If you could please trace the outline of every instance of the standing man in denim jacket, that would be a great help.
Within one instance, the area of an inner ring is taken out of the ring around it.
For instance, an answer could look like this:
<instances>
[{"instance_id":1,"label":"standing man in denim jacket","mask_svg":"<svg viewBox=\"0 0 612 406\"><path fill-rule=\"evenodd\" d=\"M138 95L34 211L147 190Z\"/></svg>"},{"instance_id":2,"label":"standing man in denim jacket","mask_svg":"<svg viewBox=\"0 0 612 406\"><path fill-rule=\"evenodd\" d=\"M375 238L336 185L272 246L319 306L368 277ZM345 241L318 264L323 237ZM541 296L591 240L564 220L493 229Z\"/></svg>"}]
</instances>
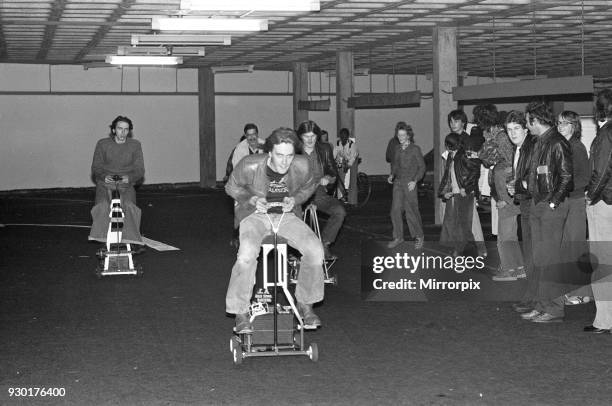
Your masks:
<instances>
[{"instance_id":1,"label":"standing man in denim jacket","mask_svg":"<svg viewBox=\"0 0 612 406\"><path fill-rule=\"evenodd\" d=\"M527 105L525 113L528 129L537 139L531 157L527 181L528 191L531 196L530 225L532 241L534 266L534 278L538 284L538 291L533 310L520 316L524 319L539 323L561 322L564 316L563 290L564 286L559 279L563 272L563 265L560 261L564 226L569 212L569 208L566 198L573 189L571 148L569 143L555 128L555 117L549 105L544 102L534 101Z\"/></svg>"}]
</instances>

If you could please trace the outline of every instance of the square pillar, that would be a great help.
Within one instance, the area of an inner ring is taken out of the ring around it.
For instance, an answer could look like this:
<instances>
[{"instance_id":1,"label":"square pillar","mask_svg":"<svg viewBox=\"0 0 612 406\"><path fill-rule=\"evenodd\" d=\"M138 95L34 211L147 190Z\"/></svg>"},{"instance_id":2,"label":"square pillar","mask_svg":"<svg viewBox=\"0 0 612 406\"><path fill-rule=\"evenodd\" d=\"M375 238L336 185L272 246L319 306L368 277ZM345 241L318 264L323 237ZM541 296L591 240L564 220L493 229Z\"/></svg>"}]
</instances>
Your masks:
<instances>
[{"instance_id":1,"label":"square pillar","mask_svg":"<svg viewBox=\"0 0 612 406\"><path fill-rule=\"evenodd\" d=\"M445 149L444 144L444 138L450 131L447 118L449 112L457 108L457 104L453 99L452 89L457 86L458 81L457 62L457 27L436 27L433 31L433 118L434 140L434 180L435 224L441 224L443 219L443 203L437 197L437 192L444 169L444 164L441 154Z\"/></svg>"},{"instance_id":2,"label":"square pillar","mask_svg":"<svg viewBox=\"0 0 612 406\"><path fill-rule=\"evenodd\" d=\"M352 51L340 51L336 53L336 92L337 136L341 128L348 128L351 137L355 137L354 126L354 109L348 107L348 99L354 95L354 84L353 80L354 68L353 55ZM349 204L357 204L357 186L358 162L354 162L356 163L351 167L348 200ZM359 148L359 143L357 139L357 145Z\"/></svg>"},{"instance_id":3,"label":"square pillar","mask_svg":"<svg viewBox=\"0 0 612 406\"><path fill-rule=\"evenodd\" d=\"M215 140L216 136L215 127L215 97L214 74L210 68L198 68L198 99L199 121L199 140L200 172L200 187L205 188L212 188L216 187L216 144Z\"/></svg>"},{"instance_id":4,"label":"square pillar","mask_svg":"<svg viewBox=\"0 0 612 406\"><path fill-rule=\"evenodd\" d=\"M293 114L294 130L298 127L301 122L308 120L308 111L299 109L299 100L308 100L308 64L304 62L293 63Z\"/></svg>"}]
</instances>

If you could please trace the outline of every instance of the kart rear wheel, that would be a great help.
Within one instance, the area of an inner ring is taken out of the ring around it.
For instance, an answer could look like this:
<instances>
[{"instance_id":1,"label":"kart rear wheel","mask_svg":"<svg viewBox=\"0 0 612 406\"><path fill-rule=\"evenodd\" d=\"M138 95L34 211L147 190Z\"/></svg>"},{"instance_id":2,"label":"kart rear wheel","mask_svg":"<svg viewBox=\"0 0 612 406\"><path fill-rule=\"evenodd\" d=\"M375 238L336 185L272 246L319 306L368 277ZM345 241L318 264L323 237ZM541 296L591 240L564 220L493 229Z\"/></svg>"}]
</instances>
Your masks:
<instances>
[{"instance_id":1,"label":"kart rear wheel","mask_svg":"<svg viewBox=\"0 0 612 406\"><path fill-rule=\"evenodd\" d=\"M232 352L233 354L234 349L238 348L238 350L241 346L240 341L237 336L233 336L230 340L230 352Z\"/></svg>"},{"instance_id":2,"label":"kart rear wheel","mask_svg":"<svg viewBox=\"0 0 612 406\"><path fill-rule=\"evenodd\" d=\"M318 360L318 347L316 343L311 343L308 348L307 352L309 357L313 362L317 362Z\"/></svg>"},{"instance_id":3,"label":"kart rear wheel","mask_svg":"<svg viewBox=\"0 0 612 406\"><path fill-rule=\"evenodd\" d=\"M241 349L239 348L234 347L232 351L233 357L233 361L235 365L239 365L242 363L243 359L243 354Z\"/></svg>"}]
</instances>

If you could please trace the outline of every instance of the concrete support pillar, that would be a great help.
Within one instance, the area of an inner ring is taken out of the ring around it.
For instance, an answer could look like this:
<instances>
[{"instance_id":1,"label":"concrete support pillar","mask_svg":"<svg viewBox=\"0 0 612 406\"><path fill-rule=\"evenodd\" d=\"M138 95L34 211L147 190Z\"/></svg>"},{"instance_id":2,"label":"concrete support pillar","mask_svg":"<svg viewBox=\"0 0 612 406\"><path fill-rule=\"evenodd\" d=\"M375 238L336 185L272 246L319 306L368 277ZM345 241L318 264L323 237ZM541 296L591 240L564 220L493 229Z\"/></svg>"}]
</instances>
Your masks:
<instances>
[{"instance_id":1,"label":"concrete support pillar","mask_svg":"<svg viewBox=\"0 0 612 406\"><path fill-rule=\"evenodd\" d=\"M450 131L447 118L449 112L457 108L457 103L453 101L452 88L457 86L458 77L457 66L457 29L453 27L436 27L433 31L433 118L434 140L434 193L437 197L437 192L444 169L444 165L441 154L444 150L444 138ZM435 198L435 224L441 224L443 219L443 209L440 199Z\"/></svg>"},{"instance_id":2,"label":"concrete support pillar","mask_svg":"<svg viewBox=\"0 0 612 406\"><path fill-rule=\"evenodd\" d=\"M293 63L293 115L294 129L296 129L300 123L308 119L308 110L299 110L299 100L308 100L308 64L304 62Z\"/></svg>"},{"instance_id":3,"label":"concrete support pillar","mask_svg":"<svg viewBox=\"0 0 612 406\"><path fill-rule=\"evenodd\" d=\"M353 75L354 71L353 54L351 51L339 51L336 55L336 94L337 136L341 128L347 128L350 132L351 137L356 137L354 130L354 109L348 107L348 98L354 96L354 88ZM351 204L357 204L357 182L358 164L357 162L351 167L350 186L348 196L348 202ZM356 144L359 145L358 139Z\"/></svg>"},{"instance_id":4,"label":"concrete support pillar","mask_svg":"<svg viewBox=\"0 0 612 406\"><path fill-rule=\"evenodd\" d=\"M205 188L212 188L216 187L216 144L215 140L216 136L215 127L215 97L214 74L210 68L198 68L198 98L199 120L199 141L200 163L200 187Z\"/></svg>"}]
</instances>

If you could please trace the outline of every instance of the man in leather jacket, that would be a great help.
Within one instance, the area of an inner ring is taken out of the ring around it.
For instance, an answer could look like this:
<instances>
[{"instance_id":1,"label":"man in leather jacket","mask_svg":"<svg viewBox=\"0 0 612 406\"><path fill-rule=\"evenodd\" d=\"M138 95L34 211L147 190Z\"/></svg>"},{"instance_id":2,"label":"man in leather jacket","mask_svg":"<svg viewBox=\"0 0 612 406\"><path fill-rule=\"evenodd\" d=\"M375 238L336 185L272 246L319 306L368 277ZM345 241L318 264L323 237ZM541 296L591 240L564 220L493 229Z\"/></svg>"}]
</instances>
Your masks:
<instances>
[{"instance_id":1,"label":"man in leather jacket","mask_svg":"<svg viewBox=\"0 0 612 406\"><path fill-rule=\"evenodd\" d=\"M326 213L329 217L321 233L321 238L324 247L325 259L332 260L338 258L330 252L330 245L335 242L338 233L343 223L346 216L346 211L342 203L337 199L329 195L326 188L335 184L338 175L337 168L333 155L333 150L329 144L320 142L321 128L313 121L309 120L303 122L298 126L297 133L303 143L303 149L304 155L309 159L313 173L314 181L318 184L313 197L312 202L320 212Z\"/></svg>"},{"instance_id":2,"label":"man in leather jacket","mask_svg":"<svg viewBox=\"0 0 612 406\"><path fill-rule=\"evenodd\" d=\"M595 106L595 113L599 128L596 136L591 145L589 162L592 172L586 195L590 253L598 260L591 278L591 284L596 306L596 315L591 325L584 327L585 332L598 334L612 331L612 251L609 247L612 233L612 89L603 89L597 95Z\"/></svg>"},{"instance_id":3,"label":"man in leather jacket","mask_svg":"<svg viewBox=\"0 0 612 406\"><path fill-rule=\"evenodd\" d=\"M474 201L474 195L478 190L478 180L480 176L480 158L468 158L461 142L459 134L451 133L446 136L445 145L449 152L446 159L445 171L439 186L438 195L446 204L441 234L440 241L453 247L452 256L460 256L469 241L474 241L472 231L472 221Z\"/></svg>"},{"instance_id":4,"label":"man in leather jacket","mask_svg":"<svg viewBox=\"0 0 612 406\"><path fill-rule=\"evenodd\" d=\"M534 266L534 284L537 280L538 291L533 310L522 315L524 319L539 323L559 322L563 320L564 314L563 291L564 285L559 279L564 272L563 265L559 260L561 258L563 230L568 215L569 207L565 199L573 188L571 147L566 139L556 130L555 117L549 105L538 100L527 104L525 113L528 129L537 139L532 152L527 179L527 189L531 195L530 220Z\"/></svg>"},{"instance_id":5,"label":"man in leather jacket","mask_svg":"<svg viewBox=\"0 0 612 406\"><path fill-rule=\"evenodd\" d=\"M322 300L324 295L323 250L322 244L315 234L301 219L301 205L309 199L317 186L307 158L295 152L300 150L301 144L293 129L280 128L273 131L266 141L264 150L269 153L246 156L238 163L231 175L225 187L226 192L237 202L236 216L240 222L240 245L235 263L233 267L226 297L226 312L236 315L236 333L252 333L252 328L249 317L249 306L255 279L257 259L262 241L266 235L272 234L272 227L278 227L278 236L287 239L290 244L301 252L302 256L295 293L299 310L304 320L305 328L315 328L321 325L320 318L313 312L312 305Z\"/></svg>"},{"instance_id":6,"label":"man in leather jacket","mask_svg":"<svg viewBox=\"0 0 612 406\"><path fill-rule=\"evenodd\" d=\"M533 277L533 263L532 242L530 225L531 201L527 182L531 160L531 156L537 137L528 132L524 113L513 110L508 113L506 120L506 129L515 147L512 154L513 172L512 182L507 189L512 196L515 204L519 205L520 215L522 250L525 274L517 273L517 278L527 278L527 287L520 302L513 304L513 309L521 314L533 310L537 291L537 282ZM521 130L527 133L521 143L517 143L516 139L520 140L520 135L515 134Z\"/></svg>"},{"instance_id":7,"label":"man in leather jacket","mask_svg":"<svg viewBox=\"0 0 612 406\"><path fill-rule=\"evenodd\" d=\"M612 117L612 112L608 113L605 108L602 106L597 108L599 117L599 128L596 136L591 145L591 160L592 175L589 183L587 187L587 199L591 205L595 205L601 201L608 205L612 205L612 119L607 116L609 113ZM612 90L608 89L604 89L598 96L599 99L612 99ZM612 100L606 100L610 105L612 111ZM601 104L605 103L600 101Z\"/></svg>"},{"instance_id":8,"label":"man in leather jacket","mask_svg":"<svg viewBox=\"0 0 612 406\"><path fill-rule=\"evenodd\" d=\"M453 156L451 160L447 158L446 167L450 166L452 160L455 174L460 189L464 189L466 194L475 194L478 190L478 181L480 177L480 160L468 158L460 141L459 144L455 147L451 144L449 150ZM447 199L442 191L450 186L451 176L450 172L445 170L444 174L439 187L439 197ZM457 135L452 133L447 136L447 142L451 134ZM450 148L456 148L454 151Z\"/></svg>"}]
</instances>

